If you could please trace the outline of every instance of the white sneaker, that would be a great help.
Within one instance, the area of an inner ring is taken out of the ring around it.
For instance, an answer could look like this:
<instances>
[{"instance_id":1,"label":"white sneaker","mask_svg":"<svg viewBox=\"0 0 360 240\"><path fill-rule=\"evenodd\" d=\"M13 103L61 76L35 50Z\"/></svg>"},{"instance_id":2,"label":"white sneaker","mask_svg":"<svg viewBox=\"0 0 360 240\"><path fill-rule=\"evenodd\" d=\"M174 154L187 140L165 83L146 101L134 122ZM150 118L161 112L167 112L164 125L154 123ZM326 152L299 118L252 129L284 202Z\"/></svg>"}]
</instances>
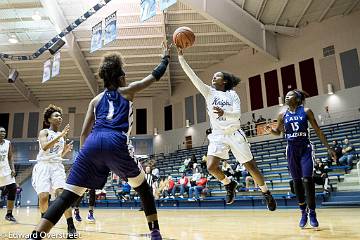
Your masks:
<instances>
[{"instance_id":1,"label":"white sneaker","mask_svg":"<svg viewBox=\"0 0 360 240\"><path fill-rule=\"evenodd\" d=\"M181 195L178 197L183 199L184 197L185 196Z\"/></svg>"},{"instance_id":2,"label":"white sneaker","mask_svg":"<svg viewBox=\"0 0 360 240\"><path fill-rule=\"evenodd\" d=\"M171 199L175 199L175 197L174 196L170 196Z\"/></svg>"}]
</instances>

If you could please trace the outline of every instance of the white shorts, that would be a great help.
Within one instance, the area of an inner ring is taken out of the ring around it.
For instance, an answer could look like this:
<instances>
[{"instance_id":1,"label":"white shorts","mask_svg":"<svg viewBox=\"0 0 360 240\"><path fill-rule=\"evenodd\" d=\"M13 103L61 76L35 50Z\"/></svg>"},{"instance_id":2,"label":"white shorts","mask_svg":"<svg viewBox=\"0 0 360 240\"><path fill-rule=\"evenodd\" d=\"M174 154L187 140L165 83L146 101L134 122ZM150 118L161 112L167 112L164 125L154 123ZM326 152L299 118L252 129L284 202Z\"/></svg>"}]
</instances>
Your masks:
<instances>
[{"instance_id":1,"label":"white shorts","mask_svg":"<svg viewBox=\"0 0 360 240\"><path fill-rule=\"evenodd\" d=\"M55 189L64 188L66 184L66 177L64 165L60 163L39 162L34 166L32 176L32 185L38 195L43 192L47 192L51 194L55 193Z\"/></svg>"},{"instance_id":2,"label":"white shorts","mask_svg":"<svg viewBox=\"0 0 360 240\"><path fill-rule=\"evenodd\" d=\"M234 132L229 134L225 134L222 132L214 132L208 136L209 142L208 151L207 155L210 155L218 157L222 159L229 159L229 151L230 149L238 162L242 164L252 160L253 156L250 149L250 144L249 144L243 131L240 129Z\"/></svg>"},{"instance_id":3,"label":"white shorts","mask_svg":"<svg viewBox=\"0 0 360 240\"><path fill-rule=\"evenodd\" d=\"M11 184L14 183L15 183L15 178L10 175L12 174L5 176L0 176L0 187L6 186Z\"/></svg>"}]
</instances>

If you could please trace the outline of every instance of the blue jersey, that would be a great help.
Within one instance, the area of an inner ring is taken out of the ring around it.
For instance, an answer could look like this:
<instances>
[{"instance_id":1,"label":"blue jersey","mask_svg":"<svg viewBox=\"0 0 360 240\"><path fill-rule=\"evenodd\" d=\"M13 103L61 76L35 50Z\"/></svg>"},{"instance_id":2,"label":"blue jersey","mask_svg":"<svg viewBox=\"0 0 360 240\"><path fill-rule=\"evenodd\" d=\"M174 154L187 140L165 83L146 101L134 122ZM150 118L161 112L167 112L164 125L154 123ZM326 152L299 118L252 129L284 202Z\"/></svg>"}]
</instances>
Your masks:
<instances>
[{"instance_id":1,"label":"blue jersey","mask_svg":"<svg viewBox=\"0 0 360 240\"><path fill-rule=\"evenodd\" d=\"M130 134L133 121L133 117L132 102L126 99L116 90L105 90L103 95L97 105L95 109L95 123L93 129L95 131L112 130L124 133L128 137Z\"/></svg>"},{"instance_id":2,"label":"blue jersey","mask_svg":"<svg viewBox=\"0 0 360 240\"><path fill-rule=\"evenodd\" d=\"M303 106L298 106L295 111L296 112L291 112L287 110L283 117L285 132L285 138L287 139L288 143L302 143L309 144L308 118Z\"/></svg>"}]
</instances>

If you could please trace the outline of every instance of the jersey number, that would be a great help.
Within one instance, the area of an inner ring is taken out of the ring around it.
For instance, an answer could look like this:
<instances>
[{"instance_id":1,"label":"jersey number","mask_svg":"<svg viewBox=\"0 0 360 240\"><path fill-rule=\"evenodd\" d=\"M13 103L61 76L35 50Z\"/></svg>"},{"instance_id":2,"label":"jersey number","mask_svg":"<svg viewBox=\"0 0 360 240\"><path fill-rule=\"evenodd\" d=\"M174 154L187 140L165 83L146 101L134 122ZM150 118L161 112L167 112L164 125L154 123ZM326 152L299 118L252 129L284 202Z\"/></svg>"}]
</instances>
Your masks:
<instances>
[{"instance_id":1,"label":"jersey number","mask_svg":"<svg viewBox=\"0 0 360 240\"><path fill-rule=\"evenodd\" d=\"M108 114L106 118L108 120L112 120L114 113L114 108L113 101L108 101L109 105L109 110Z\"/></svg>"},{"instance_id":2,"label":"jersey number","mask_svg":"<svg viewBox=\"0 0 360 240\"><path fill-rule=\"evenodd\" d=\"M290 123L292 127L293 131L295 131L299 130L299 127L298 122L294 122Z\"/></svg>"}]
</instances>

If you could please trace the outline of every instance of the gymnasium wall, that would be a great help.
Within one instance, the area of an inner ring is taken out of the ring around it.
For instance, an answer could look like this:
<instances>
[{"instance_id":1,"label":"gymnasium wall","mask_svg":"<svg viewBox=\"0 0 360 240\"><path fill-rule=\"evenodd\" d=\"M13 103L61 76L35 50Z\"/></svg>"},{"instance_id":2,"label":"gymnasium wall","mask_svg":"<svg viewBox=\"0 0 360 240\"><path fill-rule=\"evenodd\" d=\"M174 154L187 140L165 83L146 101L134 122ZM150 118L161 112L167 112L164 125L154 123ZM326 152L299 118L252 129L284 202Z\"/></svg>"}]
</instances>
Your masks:
<instances>
[{"instance_id":1,"label":"gymnasium wall","mask_svg":"<svg viewBox=\"0 0 360 240\"><path fill-rule=\"evenodd\" d=\"M236 89L241 99L242 123L252 120L251 113L256 113L256 120L260 114L265 118L274 118L281 109L277 104L269 108L264 74L275 70L277 74L278 90L278 95L282 96L289 90L283 88L281 68L291 65L294 65L296 87L302 89L303 82L309 79L316 79L316 83L311 83L307 86L315 96L307 99L307 106L312 108L317 117L325 112L325 106L329 106L329 114L339 119L340 115L343 121L347 119L359 118L360 97L358 97L360 90L360 76L356 76L359 64L354 55L360 56L360 29L358 25L360 21L360 11L347 16L337 16L320 23L312 23L302 29L297 37L277 36L280 61L274 61L268 58L261 53L248 49L228 58L221 63L211 67L199 75L202 80L209 84L214 72L221 70L232 72L241 78L242 82ZM159 130L161 137L157 136L158 140L154 139L154 148L156 152L176 150L190 131L184 128L186 118L182 114L183 128L172 131L163 132L163 122L154 123ZM194 96L198 93L189 80L173 90L173 95L170 99L162 100L168 104L180 105L184 106L184 99L189 96ZM201 146L205 135L205 129L210 125L201 124L192 126L193 146ZM251 102L249 78L256 78L260 75L262 91L257 93L259 100L255 103ZM335 54L327 57L323 57L323 48L330 46L334 44ZM311 67L311 60L314 64L313 70L316 76L308 76L301 69ZM327 83L333 84L335 95L327 95ZM349 70L344 74L342 62L346 63L349 67L349 59L353 59ZM172 147L166 146L172 143L173 139L176 139ZM252 105L259 109L251 111ZM352 72L347 80L343 79ZM196 121L196 103L195 110L195 123ZM271 94L277 94L275 89ZM269 104L274 105L274 99ZM273 72L271 77L276 79ZM271 78L271 82L277 82Z\"/></svg>"}]
</instances>

